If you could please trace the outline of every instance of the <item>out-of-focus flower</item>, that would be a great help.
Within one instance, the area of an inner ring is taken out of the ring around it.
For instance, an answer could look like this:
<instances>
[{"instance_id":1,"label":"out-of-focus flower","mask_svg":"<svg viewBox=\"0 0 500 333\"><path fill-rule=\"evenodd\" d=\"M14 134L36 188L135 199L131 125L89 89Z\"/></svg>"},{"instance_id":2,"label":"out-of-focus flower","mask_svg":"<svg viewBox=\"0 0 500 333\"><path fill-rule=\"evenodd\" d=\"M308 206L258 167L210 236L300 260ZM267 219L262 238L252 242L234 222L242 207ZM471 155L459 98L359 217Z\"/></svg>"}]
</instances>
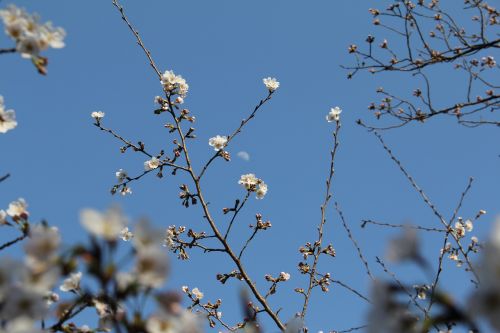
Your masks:
<instances>
[{"instance_id":1,"label":"out-of-focus flower","mask_svg":"<svg viewBox=\"0 0 500 333\"><path fill-rule=\"evenodd\" d=\"M333 107L335 108L331 108L329 113L327 114L326 119L329 122L339 121L340 119L340 115L342 111L339 107Z\"/></svg>"},{"instance_id":2,"label":"out-of-focus flower","mask_svg":"<svg viewBox=\"0 0 500 333\"><path fill-rule=\"evenodd\" d=\"M116 207L113 207L102 213L92 209L86 209L82 211L80 216L81 224L92 234L96 236L101 237L109 241L113 241L117 240L127 223L126 218L122 214L120 209Z\"/></svg>"},{"instance_id":3,"label":"out-of-focus flower","mask_svg":"<svg viewBox=\"0 0 500 333\"><path fill-rule=\"evenodd\" d=\"M387 257L390 261L397 262L401 262L401 261L418 259L420 255L419 252L419 244L416 230L410 228L406 228L402 234L398 237L393 239L389 242L389 246L387 252Z\"/></svg>"},{"instance_id":4,"label":"out-of-focus flower","mask_svg":"<svg viewBox=\"0 0 500 333\"><path fill-rule=\"evenodd\" d=\"M275 78L268 77L263 79L263 82L266 87L271 93L275 91L279 88L280 84L277 80L276 78Z\"/></svg>"},{"instance_id":5,"label":"out-of-focus flower","mask_svg":"<svg viewBox=\"0 0 500 333\"><path fill-rule=\"evenodd\" d=\"M64 280L62 285L60 286L60 290L65 292L74 291L78 291L80 288L80 284L82 276L82 272L77 272L79 273L74 273L70 274L70 277Z\"/></svg>"},{"instance_id":6,"label":"out-of-focus flower","mask_svg":"<svg viewBox=\"0 0 500 333\"><path fill-rule=\"evenodd\" d=\"M155 169L159 167L161 163L159 159L155 157L152 157L151 159L144 162L144 167L145 171L149 171Z\"/></svg>"},{"instance_id":7,"label":"out-of-focus flower","mask_svg":"<svg viewBox=\"0 0 500 333\"><path fill-rule=\"evenodd\" d=\"M500 217L498 217L492 231L489 239L482 251L482 258L477 270L481 283L478 284L478 287L471 296L468 304L473 315L481 315L485 317L496 331L500 331L500 301L500 260L497 258L500 258Z\"/></svg>"},{"instance_id":8,"label":"out-of-focus flower","mask_svg":"<svg viewBox=\"0 0 500 333\"><path fill-rule=\"evenodd\" d=\"M219 151L223 149L226 146L228 139L226 136L222 136L218 135L209 139L209 145L213 147L215 151Z\"/></svg>"},{"instance_id":9,"label":"out-of-focus flower","mask_svg":"<svg viewBox=\"0 0 500 333\"><path fill-rule=\"evenodd\" d=\"M5 31L8 36L15 40L16 44L16 49L24 58L37 58L39 53L49 48L49 47L59 49L65 46L64 40L66 33L63 28L53 26L51 22L41 23L37 14L29 14L23 9L11 5L6 9L0 10L0 16L5 26Z\"/></svg>"},{"instance_id":10,"label":"out-of-focus flower","mask_svg":"<svg viewBox=\"0 0 500 333\"><path fill-rule=\"evenodd\" d=\"M25 244L24 248L31 265L44 266L44 262L49 264L58 257L56 252L60 245L61 239L58 229L55 227L50 227L43 225L35 225L30 228L28 241Z\"/></svg>"},{"instance_id":11,"label":"out-of-focus flower","mask_svg":"<svg viewBox=\"0 0 500 333\"><path fill-rule=\"evenodd\" d=\"M169 270L168 257L165 251L163 251L161 247L152 246L140 250L137 255L137 259L134 273L136 274L138 282L143 286L155 288L161 287L164 283Z\"/></svg>"},{"instance_id":12,"label":"out-of-focus flower","mask_svg":"<svg viewBox=\"0 0 500 333\"><path fill-rule=\"evenodd\" d=\"M5 133L10 130L14 129L17 125L17 122L15 118L15 111L13 110L5 110L4 101L3 96L0 96L0 133Z\"/></svg>"},{"instance_id":13,"label":"out-of-focus flower","mask_svg":"<svg viewBox=\"0 0 500 333\"><path fill-rule=\"evenodd\" d=\"M372 289L372 304L371 309L368 315L368 333L379 333L383 332L392 333L414 333L421 332L418 326L418 317L410 312L406 304L398 302L395 288L393 286L380 282L374 282Z\"/></svg>"},{"instance_id":14,"label":"out-of-focus flower","mask_svg":"<svg viewBox=\"0 0 500 333\"><path fill-rule=\"evenodd\" d=\"M135 226L133 243L136 250L140 251L149 247L161 247L163 238L162 235L162 231L157 229L152 226L150 222L146 219L141 219L137 225Z\"/></svg>"},{"instance_id":15,"label":"out-of-focus flower","mask_svg":"<svg viewBox=\"0 0 500 333\"><path fill-rule=\"evenodd\" d=\"M8 320L6 324L4 329L0 329L0 333L45 333L42 329L36 327L38 323L30 317L26 316L21 316L12 320Z\"/></svg>"},{"instance_id":16,"label":"out-of-focus flower","mask_svg":"<svg viewBox=\"0 0 500 333\"><path fill-rule=\"evenodd\" d=\"M0 318L3 320L12 320L23 316L33 319L41 319L46 314L48 306L43 294L29 288L25 288L21 285L13 284L7 291L3 300L3 306L0 311Z\"/></svg>"},{"instance_id":17,"label":"out-of-focus flower","mask_svg":"<svg viewBox=\"0 0 500 333\"><path fill-rule=\"evenodd\" d=\"M155 315L151 316L146 322L146 328L149 333L173 333L171 332L180 333L203 333L200 317L188 311L184 311L179 314L162 313Z\"/></svg>"}]
</instances>

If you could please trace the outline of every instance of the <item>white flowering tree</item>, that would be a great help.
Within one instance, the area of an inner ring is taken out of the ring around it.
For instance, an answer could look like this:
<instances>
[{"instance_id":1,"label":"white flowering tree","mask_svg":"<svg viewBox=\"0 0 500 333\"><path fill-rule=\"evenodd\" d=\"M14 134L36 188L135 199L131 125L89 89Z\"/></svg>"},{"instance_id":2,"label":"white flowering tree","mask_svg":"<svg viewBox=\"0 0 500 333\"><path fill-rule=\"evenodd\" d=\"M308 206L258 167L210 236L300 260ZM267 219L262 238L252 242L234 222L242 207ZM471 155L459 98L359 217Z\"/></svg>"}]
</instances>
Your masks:
<instances>
[{"instance_id":1,"label":"white flowering tree","mask_svg":"<svg viewBox=\"0 0 500 333\"><path fill-rule=\"evenodd\" d=\"M373 73L398 71L422 77L425 88L412 91L416 102L388 93L381 87L377 92L385 96L381 104L369 104L377 119L389 118L397 122L378 128L359 120L358 124L372 132L387 154L436 218L436 226L392 224L369 219L363 220L360 227L377 226L401 229L401 234L388 244L387 260L393 262L412 262L427 278L419 284L410 284L393 273L383 259L377 256L374 262L365 255L338 203L332 201L332 186L342 126L342 109L335 105L324 115L332 130L328 169L319 219L315 226L316 237L299 248L298 273L306 277L304 286L294 286L294 290L301 298L301 306L293 318L285 318L279 313L286 304L276 307L269 301L284 283L290 283L291 273L278 270L273 274L265 274L265 288L249 272L245 255L256 237L272 227L272 223L257 212L248 237L241 245L228 241L247 201L265 199L269 189L266 182L253 173L243 174L237 182L243 194L227 207L213 207L205 192L207 174L216 161L231 162L231 144L279 92L280 82L274 77L262 78L264 95L244 119L227 135L216 134L208 140L208 149L214 149L211 157L204 161L191 154L190 145L196 139L195 114L186 107L190 98L188 81L171 70L160 70L118 0L111 1L145 55L164 94L154 97L156 105L151 116L169 118L165 125L172 145L155 152L145 142L130 140L106 125L105 112L97 111L90 113L95 127L119 141L121 153L130 152L142 156L144 163L131 173L119 168L110 194L131 195L133 184L152 175L161 178L169 174L179 180L178 204L197 211L205 224L156 227L144 219L131 225L119 207L112 207L104 212L88 209L82 210L80 221L90 237L78 244L63 247L63 237L56 227L44 221L37 223L31 221L26 200L19 198L0 211L0 226L17 230L20 235L0 245L2 251L21 246L23 253L22 259L12 259L5 255L0 261L0 332L18 333L59 332L73 333L96 332L158 333L199 332L206 330L261 332L261 321L273 322L273 331L306 332L311 301L321 302L320 298L313 298L315 289L327 293L332 285L343 288L360 301L372 305L365 324L342 331L392 332L449 332L462 329L468 332L479 332L484 318L492 330L500 331L500 220L494 228L488 241L483 242L471 235L475 222L487 213L479 206L476 214L467 218L460 217L459 212L472 185L471 177L449 219L438 209L384 140L380 131L403 126L411 122L423 122L440 115L452 116L465 126L498 125L498 120L481 118L489 110L494 117L498 108L498 95L492 72L499 70L492 53L500 46L497 34L491 32L499 23L499 13L483 0L465 0L466 10L474 10L473 22L478 22L477 32L469 33L436 1L397 1L390 3L387 10L369 9L375 19L374 24L396 32L404 44L393 49L390 42L383 40L379 48L391 56L388 62L371 51L376 37L367 37L368 51L362 51L353 43L348 49L356 58L356 65L348 66L350 78L364 69ZM163 289L170 270L169 251L182 260L188 260L194 250L213 261L213 253L221 254L233 269L216 275L216 280L225 285L228 280L239 280L244 287L241 321L229 322L221 315L222 300L207 301L199 288L183 286L181 294ZM40 54L48 48L64 48L65 30L40 21L39 17L11 4L0 12L7 34L13 41L13 46L0 49L0 54L14 53L30 60L41 74L46 74L47 59ZM323 271L320 261L327 257L336 257L337 249L325 238L328 210L336 211L341 225L355 249L373 289L370 296L335 278L334 273ZM438 107L425 71L438 64L450 64L466 73L467 95L450 106ZM456 301L442 283L443 262L449 259L466 272L465 282L471 290L471 296L463 302ZM440 233L439 253L436 258L426 258L421 254L419 234ZM7 109L0 97L0 133L4 134L17 127L14 110ZM95 314L96 321L78 325L80 315L90 311ZM471 98L476 82L487 89L482 96ZM387 277L376 277L372 269L373 264L379 265ZM397 28L384 22L383 17L403 23ZM229 218L229 223L222 223L217 217L216 211ZM190 302L188 308L182 307L182 295ZM427 38L436 38L438 43L427 42ZM438 25L434 26L422 23L430 20Z\"/></svg>"}]
</instances>

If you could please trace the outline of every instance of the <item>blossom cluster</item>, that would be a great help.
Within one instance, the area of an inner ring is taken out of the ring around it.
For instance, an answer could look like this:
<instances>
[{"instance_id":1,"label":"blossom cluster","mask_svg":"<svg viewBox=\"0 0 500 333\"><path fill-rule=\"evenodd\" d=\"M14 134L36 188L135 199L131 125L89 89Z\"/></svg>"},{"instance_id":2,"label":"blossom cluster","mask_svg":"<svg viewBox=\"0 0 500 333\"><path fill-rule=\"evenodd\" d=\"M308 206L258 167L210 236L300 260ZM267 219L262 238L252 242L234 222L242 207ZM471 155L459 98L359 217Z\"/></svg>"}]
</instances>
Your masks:
<instances>
[{"instance_id":1,"label":"blossom cluster","mask_svg":"<svg viewBox=\"0 0 500 333\"><path fill-rule=\"evenodd\" d=\"M257 178L254 174L245 174L240 177L240 179L237 183L241 185L249 192L255 192L256 194L256 198L259 199L263 199L266 194L267 194L268 188L267 184L261 179Z\"/></svg>"},{"instance_id":2,"label":"blossom cluster","mask_svg":"<svg viewBox=\"0 0 500 333\"><path fill-rule=\"evenodd\" d=\"M25 10L14 5L9 5L6 9L0 10L0 16L5 26L5 33L16 42L16 51L20 53L23 58L38 58L40 53L50 47L58 49L65 46L64 40L66 33L63 28L53 26L51 22L41 23L38 14L28 14Z\"/></svg>"}]
</instances>

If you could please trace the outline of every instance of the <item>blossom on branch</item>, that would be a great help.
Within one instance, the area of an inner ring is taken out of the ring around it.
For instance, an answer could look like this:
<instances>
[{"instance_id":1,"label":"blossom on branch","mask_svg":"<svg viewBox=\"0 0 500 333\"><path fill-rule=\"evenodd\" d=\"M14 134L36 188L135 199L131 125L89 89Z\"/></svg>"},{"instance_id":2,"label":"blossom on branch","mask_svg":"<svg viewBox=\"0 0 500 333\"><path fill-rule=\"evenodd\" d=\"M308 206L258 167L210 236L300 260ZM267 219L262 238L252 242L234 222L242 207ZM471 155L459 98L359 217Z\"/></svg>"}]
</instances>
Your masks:
<instances>
[{"instance_id":1,"label":"blossom on branch","mask_svg":"<svg viewBox=\"0 0 500 333\"><path fill-rule=\"evenodd\" d=\"M215 151L219 151L223 149L226 146L228 139L226 136L222 136L218 135L209 139L209 145L213 147Z\"/></svg>"},{"instance_id":2,"label":"blossom on branch","mask_svg":"<svg viewBox=\"0 0 500 333\"><path fill-rule=\"evenodd\" d=\"M280 84L277 80L276 78L275 78L268 77L263 79L263 82L266 87L269 91L271 93L275 91L279 88Z\"/></svg>"},{"instance_id":3,"label":"blossom on branch","mask_svg":"<svg viewBox=\"0 0 500 333\"><path fill-rule=\"evenodd\" d=\"M342 111L337 105L336 107L332 108L331 109L329 113L327 114L326 119L328 122L332 122L336 121L336 122L340 121L340 115Z\"/></svg>"}]
</instances>

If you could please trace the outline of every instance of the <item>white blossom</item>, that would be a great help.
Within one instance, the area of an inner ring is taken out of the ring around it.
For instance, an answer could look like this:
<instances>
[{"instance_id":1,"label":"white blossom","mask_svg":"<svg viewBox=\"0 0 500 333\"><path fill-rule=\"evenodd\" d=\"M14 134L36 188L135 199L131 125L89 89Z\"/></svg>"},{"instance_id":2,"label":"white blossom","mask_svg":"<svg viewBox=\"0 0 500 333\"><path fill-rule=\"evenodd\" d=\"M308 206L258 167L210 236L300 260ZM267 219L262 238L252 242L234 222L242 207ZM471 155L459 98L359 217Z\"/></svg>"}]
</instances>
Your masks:
<instances>
[{"instance_id":1,"label":"white blossom","mask_svg":"<svg viewBox=\"0 0 500 333\"><path fill-rule=\"evenodd\" d=\"M279 279L282 281L288 281L290 278L290 274L285 272L281 272L279 276Z\"/></svg>"},{"instance_id":2,"label":"white blossom","mask_svg":"<svg viewBox=\"0 0 500 333\"><path fill-rule=\"evenodd\" d=\"M95 119L95 120L99 120L103 118L105 115L105 113L101 111L94 111L91 113L91 117Z\"/></svg>"},{"instance_id":3,"label":"white blossom","mask_svg":"<svg viewBox=\"0 0 500 333\"><path fill-rule=\"evenodd\" d=\"M92 209L86 209L81 212L80 216L81 224L92 234L96 236L101 237L109 241L115 241L120 237L122 229L126 226L127 222L126 218L122 215L121 210L116 207L113 207L102 213Z\"/></svg>"},{"instance_id":4,"label":"white blossom","mask_svg":"<svg viewBox=\"0 0 500 333\"><path fill-rule=\"evenodd\" d=\"M200 319L198 315L194 314L189 311L183 311L182 313L178 314L161 313L161 314L154 315L148 318L146 322L146 326L147 332L152 333L202 333L203 331Z\"/></svg>"},{"instance_id":5,"label":"white blossom","mask_svg":"<svg viewBox=\"0 0 500 333\"><path fill-rule=\"evenodd\" d=\"M340 115L342 111L339 107L333 107L335 108L331 108L329 113L327 114L326 119L329 122L339 121L340 119Z\"/></svg>"},{"instance_id":6,"label":"white blossom","mask_svg":"<svg viewBox=\"0 0 500 333\"><path fill-rule=\"evenodd\" d=\"M173 71L166 71L161 77L161 82L165 90L173 93L177 93L181 98L185 97L188 91L189 87L186 81L183 77L179 75L175 75Z\"/></svg>"},{"instance_id":7,"label":"white blossom","mask_svg":"<svg viewBox=\"0 0 500 333\"><path fill-rule=\"evenodd\" d=\"M140 251L146 248L151 247L159 247L162 243L163 238L161 230L154 228L149 221L145 219L141 219L135 228L134 233L133 243L136 250Z\"/></svg>"},{"instance_id":8,"label":"white blossom","mask_svg":"<svg viewBox=\"0 0 500 333\"><path fill-rule=\"evenodd\" d=\"M65 279L60 287L60 290L65 292L74 291L78 291L80 288L80 284L82 276L82 275L81 271L77 273L71 273L69 278Z\"/></svg>"},{"instance_id":9,"label":"white blossom","mask_svg":"<svg viewBox=\"0 0 500 333\"><path fill-rule=\"evenodd\" d=\"M28 216L29 214L27 210L27 206L28 206L26 202L23 198L20 198L16 201L14 201L10 203L8 208L6 212L9 216L14 217L19 217Z\"/></svg>"},{"instance_id":10,"label":"white blossom","mask_svg":"<svg viewBox=\"0 0 500 333\"><path fill-rule=\"evenodd\" d=\"M215 151L219 151L223 149L226 146L228 139L226 136L222 136L218 135L209 139L209 145L213 147Z\"/></svg>"},{"instance_id":11,"label":"white blossom","mask_svg":"<svg viewBox=\"0 0 500 333\"><path fill-rule=\"evenodd\" d=\"M464 222L464 227L467 232L471 232L473 229L473 222L469 219Z\"/></svg>"},{"instance_id":12,"label":"white blossom","mask_svg":"<svg viewBox=\"0 0 500 333\"><path fill-rule=\"evenodd\" d=\"M27 34L24 38L20 39L16 47L17 52L19 52L23 58L30 58L38 56L42 49L40 43L38 36L31 34Z\"/></svg>"},{"instance_id":13,"label":"white blossom","mask_svg":"<svg viewBox=\"0 0 500 333\"><path fill-rule=\"evenodd\" d=\"M271 93L278 89L280 85L276 78L275 78L268 77L263 79L263 82L266 87Z\"/></svg>"},{"instance_id":14,"label":"white blossom","mask_svg":"<svg viewBox=\"0 0 500 333\"><path fill-rule=\"evenodd\" d=\"M255 190L256 187L259 181L259 179L254 175L256 174L245 174L241 176L239 181L238 183L248 190L251 191Z\"/></svg>"},{"instance_id":15,"label":"white blossom","mask_svg":"<svg viewBox=\"0 0 500 333\"><path fill-rule=\"evenodd\" d=\"M1 95L0 97L0 133L5 133L8 131L13 129L17 126L17 122L15 118L15 111L13 110L5 110L4 101L3 97Z\"/></svg>"},{"instance_id":16,"label":"white blossom","mask_svg":"<svg viewBox=\"0 0 500 333\"><path fill-rule=\"evenodd\" d=\"M134 236L132 232L130 231L128 227L126 227L121 230L120 235L122 239L122 240L127 241L131 240Z\"/></svg>"},{"instance_id":17,"label":"white blossom","mask_svg":"<svg viewBox=\"0 0 500 333\"><path fill-rule=\"evenodd\" d=\"M28 14L24 9L20 9L11 4L6 10L0 10L0 17L3 21L5 25L5 33L16 41L16 49L23 57L28 58L37 57L40 52L50 47L55 48L61 48L65 46L64 40L66 33L63 28L53 26L51 22L41 23L37 14Z\"/></svg>"},{"instance_id":18,"label":"white blossom","mask_svg":"<svg viewBox=\"0 0 500 333\"><path fill-rule=\"evenodd\" d=\"M268 188L267 184L266 184L262 181L261 181L258 186L257 190L256 191L256 198L259 199L263 199L266 194L267 194Z\"/></svg>"},{"instance_id":19,"label":"white blossom","mask_svg":"<svg viewBox=\"0 0 500 333\"><path fill-rule=\"evenodd\" d=\"M168 257L165 251L163 251L161 247L152 246L142 249L138 253L135 268L135 273L140 284L147 287L157 288L162 286L165 281L167 274L169 270Z\"/></svg>"},{"instance_id":20,"label":"white blossom","mask_svg":"<svg viewBox=\"0 0 500 333\"><path fill-rule=\"evenodd\" d=\"M144 167L145 171L149 171L158 168L161 164L161 163L159 159L155 157L152 157L151 159L144 162Z\"/></svg>"},{"instance_id":21,"label":"white blossom","mask_svg":"<svg viewBox=\"0 0 500 333\"><path fill-rule=\"evenodd\" d=\"M42 329L35 327L39 325L35 320L27 316L21 316L12 320L8 320L6 324L4 329L0 329L0 333L45 333Z\"/></svg>"},{"instance_id":22,"label":"white blossom","mask_svg":"<svg viewBox=\"0 0 500 333\"><path fill-rule=\"evenodd\" d=\"M195 300L200 300L204 297L204 293L199 290L198 288L194 288L194 290L193 288L191 292L193 295Z\"/></svg>"},{"instance_id":23,"label":"white blossom","mask_svg":"<svg viewBox=\"0 0 500 333\"><path fill-rule=\"evenodd\" d=\"M57 258L57 251L61 242L61 238L58 229L55 227L50 227L43 225L33 225L29 232L29 238L24 247L29 262L32 267L45 267L47 262L49 264Z\"/></svg>"},{"instance_id":24,"label":"white blossom","mask_svg":"<svg viewBox=\"0 0 500 333\"><path fill-rule=\"evenodd\" d=\"M500 331L500 301L500 217L498 217L494 225L488 241L482 251L482 257L479 265L477 268L477 273L481 282L478 287L471 296L469 302L470 311L474 314L484 316L489 322L495 331Z\"/></svg>"}]
</instances>

